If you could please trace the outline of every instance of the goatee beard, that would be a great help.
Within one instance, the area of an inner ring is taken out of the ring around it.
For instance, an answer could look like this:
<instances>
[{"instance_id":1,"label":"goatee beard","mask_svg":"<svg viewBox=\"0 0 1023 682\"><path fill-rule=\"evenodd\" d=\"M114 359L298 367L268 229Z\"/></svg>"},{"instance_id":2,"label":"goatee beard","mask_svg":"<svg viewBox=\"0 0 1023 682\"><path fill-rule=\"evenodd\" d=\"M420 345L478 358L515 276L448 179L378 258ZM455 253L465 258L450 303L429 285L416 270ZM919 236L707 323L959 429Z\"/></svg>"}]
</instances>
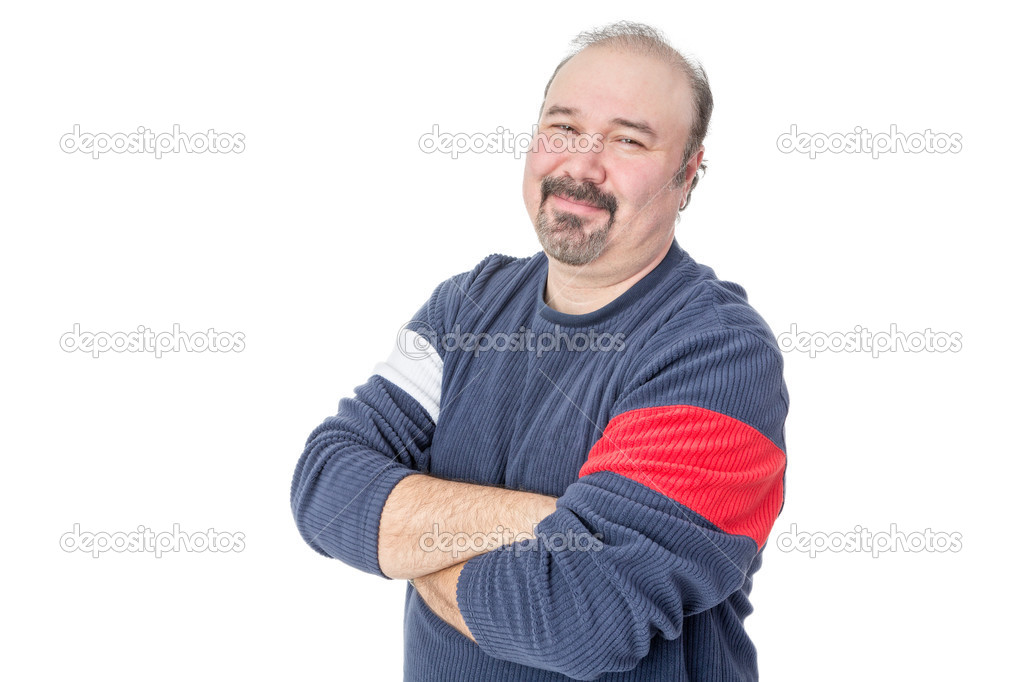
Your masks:
<instances>
[{"instance_id":1,"label":"goatee beard","mask_svg":"<svg viewBox=\"0 0 1023 682\"><path fill-rule=\"evenodd\" d=\"M614 197L602 193L589 183L579 185L564 177L556 179L546 176L541 182L541 200L536 219L536 230L540 243L548 256L568 265L578 266L587 264L597 258L605 250L617 207L617 202ZM607 222L587 235L585 228L586 219L572 213L549 208L550 217L544 207L551 194L561 195L603 208L609 213Z\"/></svg>"}]
</instances>

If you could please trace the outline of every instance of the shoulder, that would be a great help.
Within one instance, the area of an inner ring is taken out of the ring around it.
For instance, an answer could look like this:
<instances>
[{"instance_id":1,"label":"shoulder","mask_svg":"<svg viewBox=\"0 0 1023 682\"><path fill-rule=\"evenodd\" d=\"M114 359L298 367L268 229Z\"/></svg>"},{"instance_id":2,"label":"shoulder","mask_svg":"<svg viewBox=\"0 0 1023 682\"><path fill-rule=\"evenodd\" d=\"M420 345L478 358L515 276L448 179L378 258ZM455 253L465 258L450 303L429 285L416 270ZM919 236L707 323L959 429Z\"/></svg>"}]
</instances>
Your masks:
<instances>
[{"instance_id":1,"label":"shoulder","mask_svg":"<svg viewBox=\"0 0 1023 682\"><path fill-rule=\"evenodd\" d=\"M471 268L450 277L439 285L435 293L449 297L455 303L476 292L480 292L501 282L513 279L519 275L542 256L542 252L528 257L516 257L499 253L489 254Z\"/></svg>"},{"instance_id":2,"label":"shoulder","mask_svg":"<svg viewBox=\"0 0 1023 682\"><path fill-rule=\"evenodd\" d=\"M543 256L542 252L530 257L515 257L499 253L489 254L470 268L449 277L436 286L427 301L412 320L418 325L427 324L423 329L436 335L460 325L464 327L488 310L502 309L508 299L520 295L527 289L524 285L537 270L538 257Z\"/></svg>"},{"instance_id":3,"label":"shoulder","mask_svg":"<svg viewBox=\"0 0 1023 682\"><path fill-rule=\"evenodd\" d=\"M663 284L665 304L661 308L662 312L656 328L644 345L648 351L667 350L709 339L742 338L750 345L759 347L763 352L780 355L776 339L769 325L751 304L744 287L735 282L718 278L712 268L697 262L688 253L682 252L682 258L675 265Z\"/></svg>"},{"instance_id":4,"label":"shoulder","mask_svg":"<svg viewBox=\"0 0 1023 682\"><path fill-rule=\"evenodd\" d=\"M621 413L640 408L685 405L702 408L749 424L784 448L782 426L788 403L788 396L783 377L783 357L770 327L749 302L744 288L735 282L718 279L711 268L699 264L686 255L661 284L663 304L658 307L656 323L634 349L615 411Z\"/></svg>"},{"instance_id":5,"label":"shoulder","mask_svg":"<svg viewBox=\"0 0 1023 682\"><path fill-rule=\"evenodd\" d=\"M528 257L516 257L498 253L489 254L471 268L450 277L439 285L434 291L430 301L435 317L442 317L449 324L454 324L455 320L461 320L463 324L474 319L483 311L494 308L500 309L510 299L532 291L531 283L543 261L543 251Z\"/></svg>"}]
</instances>

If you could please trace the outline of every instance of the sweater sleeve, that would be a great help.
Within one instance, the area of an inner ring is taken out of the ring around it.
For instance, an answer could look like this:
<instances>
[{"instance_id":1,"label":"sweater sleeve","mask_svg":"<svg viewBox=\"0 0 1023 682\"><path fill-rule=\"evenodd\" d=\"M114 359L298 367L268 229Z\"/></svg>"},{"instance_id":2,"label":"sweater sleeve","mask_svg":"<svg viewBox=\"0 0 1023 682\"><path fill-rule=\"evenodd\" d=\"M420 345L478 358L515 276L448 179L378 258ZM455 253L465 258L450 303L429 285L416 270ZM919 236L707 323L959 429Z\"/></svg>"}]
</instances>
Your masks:
<instances>
[{"instance_id":1,"label":"sweater sleeve","mask_svg":"<svg viewBox=\"0 0 1023 682\"><path fill-rule=\"evenodd\" d=\"M773 341L746 330L724 328L677 342L643 366L615 402L611 418L590 451L578 477L558 500L556 511L536 526L536 540L514 543L467 561L459 578L456 597L462 615L481 649L493 657L562 673L576 679L595 679L604 673L631 670L648 654L652 637L679 638L684 617L715 607L741 588L782 506L785 463L783 425L788 403L780 353Z\"/></svg>"},{"instance_id":2,"label":"sweater sleeve","mask_svg":"<svg viewBox=\"0 0 1023 682\"><path fill-rule=\"evenodd\" d=\"M311 433L295 469L291 486L291 509L302 538L317 552L383 578L378 562L378 530L383 507L392 489L400 480L423 469L423 460L429 449L439 415L443 369L443 349L438 342L477 268L451 278L437 287L429 299L398 334L388 360L377 365L368 381L356 388L354 397L341 399L336 416L329 417Z\"/></svg>"}]
</instances>

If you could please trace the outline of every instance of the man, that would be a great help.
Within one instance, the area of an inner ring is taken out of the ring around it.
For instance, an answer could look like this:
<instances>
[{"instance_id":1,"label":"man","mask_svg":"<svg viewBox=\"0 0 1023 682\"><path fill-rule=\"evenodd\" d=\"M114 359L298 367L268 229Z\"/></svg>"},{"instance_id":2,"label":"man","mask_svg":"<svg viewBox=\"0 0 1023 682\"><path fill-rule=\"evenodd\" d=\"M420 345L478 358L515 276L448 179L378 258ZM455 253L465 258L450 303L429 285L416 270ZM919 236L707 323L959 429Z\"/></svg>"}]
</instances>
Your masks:
<instances>
[{"instance_id":1,"label":"man","mask_svg":"<svg viewBox=\"0 0 1023 682\"><path fill-rule=\"evenodd\" d=\"M533 147L526 161L522 194L544 252L527 259L493 255L441 284L401 332L392 356L310 436L292 482L292 508L302 535L317 551L379 576L408 579L405 616L406 680L749 680L757 678L756 652L744 629L751 579L782 503L785 461L783 425L788 403L779 351L767 325L748 304L743 289L689 258L674 238L675 223L697 181L713 99L702 68L683 59L649 26L623 22L577 37L578 50L559 65L547 87Z\"/></svg>"}]
</instances>

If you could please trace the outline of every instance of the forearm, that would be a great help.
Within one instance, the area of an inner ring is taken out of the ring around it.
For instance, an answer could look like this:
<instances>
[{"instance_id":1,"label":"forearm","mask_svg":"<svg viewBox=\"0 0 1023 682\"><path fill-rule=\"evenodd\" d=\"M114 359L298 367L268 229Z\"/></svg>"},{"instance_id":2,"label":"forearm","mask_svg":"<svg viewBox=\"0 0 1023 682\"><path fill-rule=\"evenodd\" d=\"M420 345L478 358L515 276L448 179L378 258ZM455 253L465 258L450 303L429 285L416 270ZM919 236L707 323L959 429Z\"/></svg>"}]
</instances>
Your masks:
<instances>
[{"instance_id":1,"label":"forearm","mask_svg":"<svg viewBox=\"0 0 1023 682\"><path fill-rule=\"evenodd\" d=\"M461 618L484 653L495 658L557 672L574 679L592 680L608 673L632 670L649 654L653 635L658 634L669 640L681 636L684 616L712 608L742 586L755 546L748 538L731 536L694 521L694 514L662 495L624 477L602 472L573 483L559 500L559 508L537 527L537 541L498 549L464 563L454 592Z\"/></svg>"},{"instance_id":2,"label":"forearm","mask_svg":"<svg viewBox=\"0 0 1023 682\"><path fill-rule=\"evenodd\" d=\"M462 562L431 574L417 578L413 582L414 587L430 609L439 617L461 633L475 642L475 639L469 630L459 609L456 596L458 578L466 562Z\"/></svg>"},{"instance_id":3,"label":"forearm","mask_svg":"<svg viewBox=\"0 0 1023 682\"><path fill-rule=\"evenodd\" d=\"M535 524L553 512L557 498L540 494L441 479L427 475L409 475L394 487L384 506L378 532L378 559L382 573L391 578L415 578L430 574L514 541L532 537Z\"/></svg>"},{"instance_id":4,"label":"forearm","mask_svg":"<svg viewBox=\"0 0 1023 682\"><path fill-rule=\"evenodd\" d=\"M377 375L355 389L355 397L341 399L337 416L328 418L309 436L292 478L291 507L296 524L304 540L318 552L375 575L381 575L376 561L377 527L381 511L391 490L402 477L415 473L417 461L429 446L433 427L430 415L405 394L384 383ZM379 414L387 414L389 419L386 425L376 420Z\"/></svg>"}]
</instances>

